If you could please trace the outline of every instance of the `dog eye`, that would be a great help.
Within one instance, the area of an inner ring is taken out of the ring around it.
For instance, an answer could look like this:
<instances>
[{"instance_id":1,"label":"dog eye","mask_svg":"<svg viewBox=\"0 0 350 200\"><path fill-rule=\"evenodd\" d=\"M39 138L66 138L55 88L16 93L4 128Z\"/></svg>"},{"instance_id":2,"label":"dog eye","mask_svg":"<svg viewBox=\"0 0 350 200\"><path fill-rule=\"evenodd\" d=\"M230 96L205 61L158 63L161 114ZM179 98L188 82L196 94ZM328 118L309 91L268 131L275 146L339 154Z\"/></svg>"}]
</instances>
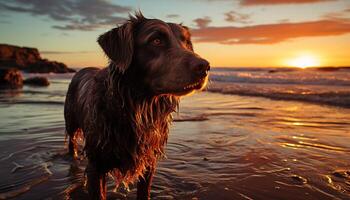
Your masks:
<instances>
[{"instance_id":1,"label":"dog eye","mask_svg":"<svg viewBox=\"0 0 350 200\"><path fill-rule=\"evenodd\" d=\"M153 44L151 45L157 46L161 46L162 44L162 43L161 39L157 38L156 38L154 39L153 39L151 43Z\"/></svg>"}]
</instances>

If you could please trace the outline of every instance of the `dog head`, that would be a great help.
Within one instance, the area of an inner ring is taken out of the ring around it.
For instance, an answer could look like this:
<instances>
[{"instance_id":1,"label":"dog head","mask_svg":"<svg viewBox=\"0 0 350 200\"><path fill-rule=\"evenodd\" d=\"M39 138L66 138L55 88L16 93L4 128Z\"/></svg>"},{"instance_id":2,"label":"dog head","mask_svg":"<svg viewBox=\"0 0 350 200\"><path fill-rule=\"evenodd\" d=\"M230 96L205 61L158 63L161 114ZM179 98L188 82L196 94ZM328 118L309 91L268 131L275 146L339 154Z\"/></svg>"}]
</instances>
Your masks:
<instances>
[{"instance_id":1,"label":"dog head","mask_svg":"<svg viewBox=\"0 0 350 200\"><path fill-rule=\"evenodd\" d=\"M205 87L208 77L208 72L210 68L209 62L198 55L193 50L190 33L187 27L180 24L171 23L167 23L157 19L148 19L144 17L139 13L134 17L131 16L128 22L103 34L98 38L98 42L112 63L111 67L115 68L110 71L116 70L135 81L134 85L140 86L155 95L169 94L178 96L187 94Z\"/></svg>"}]
</instances>

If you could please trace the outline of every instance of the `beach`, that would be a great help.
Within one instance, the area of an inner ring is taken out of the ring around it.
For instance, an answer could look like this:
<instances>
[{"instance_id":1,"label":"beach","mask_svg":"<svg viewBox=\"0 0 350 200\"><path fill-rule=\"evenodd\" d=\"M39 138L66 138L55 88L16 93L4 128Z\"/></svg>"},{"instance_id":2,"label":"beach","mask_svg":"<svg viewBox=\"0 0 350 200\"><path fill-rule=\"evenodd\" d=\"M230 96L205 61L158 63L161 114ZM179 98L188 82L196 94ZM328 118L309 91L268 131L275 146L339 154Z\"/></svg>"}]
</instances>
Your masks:
<instances>
[{"instance_id":1,"label":"beach","mask_svg":"<svg viewBox=\"0 0 350 200\"><path fill-rule=\"evenodd\" d=\"M208 90L184 97L181 101L179 113L175 113L166 149L167 157L159 161L151 192L152 199L313 199L350 199L350 70L331 71L278 69L274 71L267 69L218 68L212 70ZM0 199L85 199L88 195L84 189L84 171L87 160L71 160L67 154L63 113L64 100L68 85L73 74L47 74L52 85L46 88L25 86L21 89L0 91L0 191ZM111 176L108 185L110 199L136 199L136 190L134 186L116 188Z\"/></svg>"}]
</instances>

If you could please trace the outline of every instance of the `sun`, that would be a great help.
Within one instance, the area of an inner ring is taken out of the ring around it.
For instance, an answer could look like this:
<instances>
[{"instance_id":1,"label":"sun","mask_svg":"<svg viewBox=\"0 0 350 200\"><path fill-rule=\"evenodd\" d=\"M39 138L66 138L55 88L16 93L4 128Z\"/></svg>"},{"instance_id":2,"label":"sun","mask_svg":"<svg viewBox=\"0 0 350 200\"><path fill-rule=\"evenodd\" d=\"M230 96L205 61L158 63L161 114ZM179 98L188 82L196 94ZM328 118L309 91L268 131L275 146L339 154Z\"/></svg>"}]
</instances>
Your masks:
<instances>
[{"instance_id":1,"label":"sun","mask_svg":"<svg viewBox=\"0 0 350 200\"><path fill-rule=\"evenodd\" d=\"M300 56L295 58L287 61L287 65L289 66L303 68L319 66L319 62L317 58L315 56L309 55L302 55Z\"/></svg>"}]
</instances>

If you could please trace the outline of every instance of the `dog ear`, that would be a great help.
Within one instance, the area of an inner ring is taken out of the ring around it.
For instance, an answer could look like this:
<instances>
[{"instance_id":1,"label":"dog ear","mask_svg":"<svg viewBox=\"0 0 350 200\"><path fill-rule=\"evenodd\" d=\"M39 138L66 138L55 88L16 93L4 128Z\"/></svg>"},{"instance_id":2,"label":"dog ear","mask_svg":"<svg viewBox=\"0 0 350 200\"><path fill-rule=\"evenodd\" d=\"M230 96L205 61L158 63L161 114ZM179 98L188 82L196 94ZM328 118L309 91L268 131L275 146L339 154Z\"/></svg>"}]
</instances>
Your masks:
<instances>
[{"instance_id":1,"label":"dog ear","mask_svg":"<svg viewBox=\"0 0 350 200\"><path fill-rule=\"evenodd\" d=\"M182 23L178 24L184 29L185 29L185 30L189 37L189 40L187 46L188 44L188 49L189 47L191 51L194 51L193 46L191 39L191 35L190 30L186 25L185 27Z\"/></svg>"},{"instance_id":2,"label":"dog ear","mask_svg":"<svg viewBox=\"0 0 350 200\"><path fill-rule=\"evenodd\" d=\"M134 44L133 39L132 24L129 22L121 26L113 29L99 36L98 40L97 40L99 44L105 53L109 58L116 66L119 71L124 73L131 63L133 55L133 48Z\"/></svg>"}]
</instances>

